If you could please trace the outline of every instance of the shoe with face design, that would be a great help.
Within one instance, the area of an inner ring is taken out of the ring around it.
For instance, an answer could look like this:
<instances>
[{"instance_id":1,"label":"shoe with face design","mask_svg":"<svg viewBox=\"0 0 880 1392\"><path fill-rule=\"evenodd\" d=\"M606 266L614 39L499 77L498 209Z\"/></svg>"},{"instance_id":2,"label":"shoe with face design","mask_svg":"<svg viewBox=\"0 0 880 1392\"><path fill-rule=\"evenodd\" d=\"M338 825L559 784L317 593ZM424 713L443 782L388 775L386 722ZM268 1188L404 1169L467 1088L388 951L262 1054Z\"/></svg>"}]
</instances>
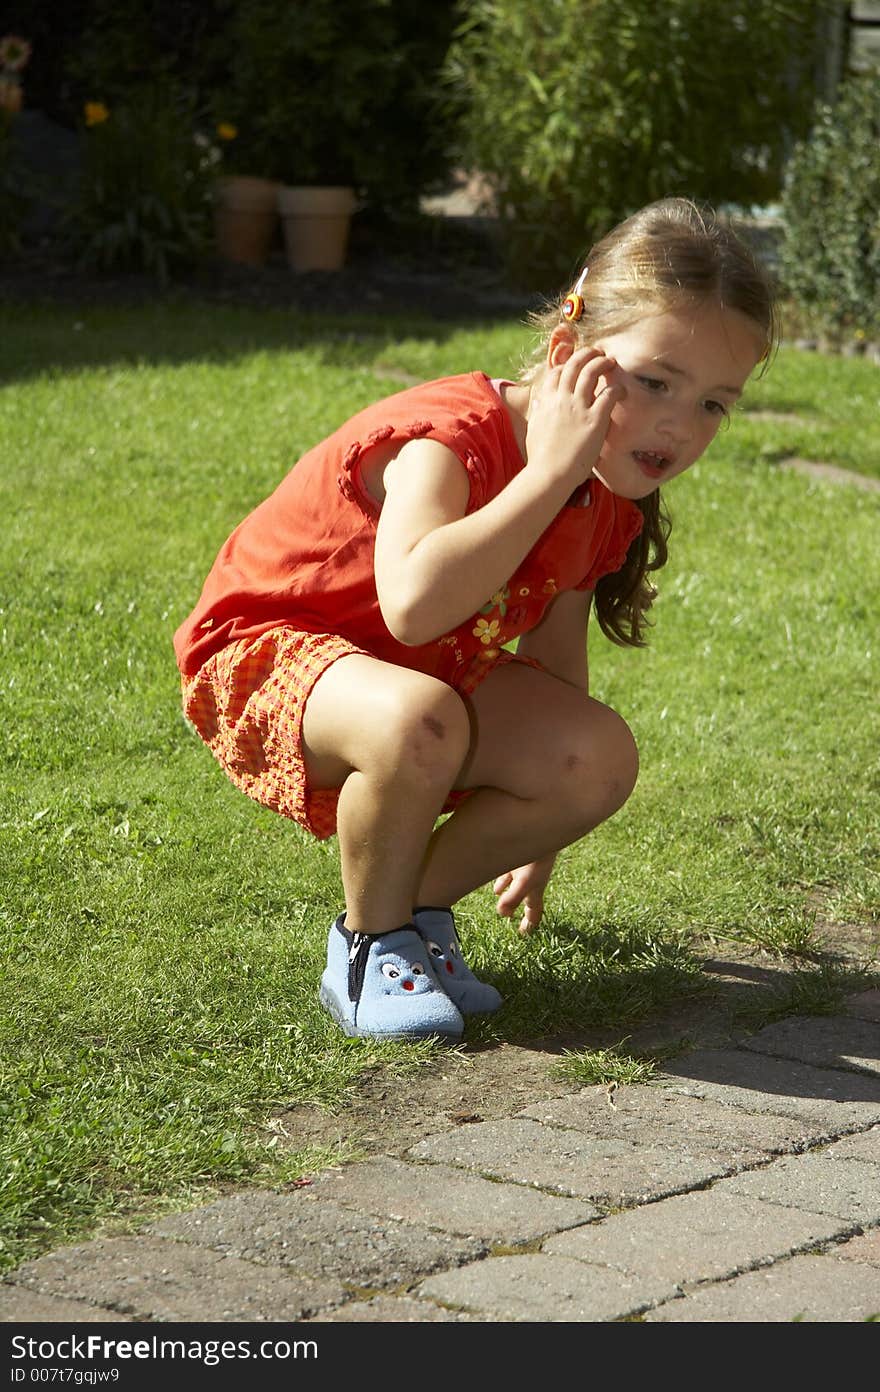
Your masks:
<instances>
[{"instance_id":1,"label":"shoe with face design","mask_svg":"<svg viewBox=\"0 0 880 1392\"><path fill-rule=\"evenodd\" d=\"M353 934L345 928L343 914L331 927L328 939L327 966L323 974L318 998L347 1036L381 1039L430 1038L460 1039L464 1025L462 1015L437 979L428 950L412 923L379 935Z\"/></svg>"},{"instance_id":2,"label":"shoe with face design","mask_svg":"<svg viewBox=\"0 0 880 1392\"><path fill-rule=\"evenodd\" d=\"M456 931L453 913L448 909L424 906L415 910L413 918L415 926L425 943L434 972L450 998L464 1015L490 1013L498 1009L503 999L495 987L478 979L464 960Z\"/></svg>"}]
</instances>

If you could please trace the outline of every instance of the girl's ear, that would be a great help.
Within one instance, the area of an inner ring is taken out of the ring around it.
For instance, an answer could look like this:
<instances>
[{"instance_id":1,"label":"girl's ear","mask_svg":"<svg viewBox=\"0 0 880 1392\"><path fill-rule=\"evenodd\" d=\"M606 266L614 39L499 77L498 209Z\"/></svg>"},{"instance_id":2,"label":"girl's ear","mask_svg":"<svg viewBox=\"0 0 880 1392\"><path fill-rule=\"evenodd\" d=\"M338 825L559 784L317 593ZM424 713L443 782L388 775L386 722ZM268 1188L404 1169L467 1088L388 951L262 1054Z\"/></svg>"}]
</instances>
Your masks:
<instances>
[{"instance_id":1,"label":"girl's ear","mask_svg":"<svg viewBox=\"0 0 880 1392\"><path fill-rule=\"evenodd\" d=\"M554 367L563 365L570 357L577 345L577 335L571 326L567 324L562 324L555 327L550 336L547 351L547 367Z\"/></svg>"}]
</instances>

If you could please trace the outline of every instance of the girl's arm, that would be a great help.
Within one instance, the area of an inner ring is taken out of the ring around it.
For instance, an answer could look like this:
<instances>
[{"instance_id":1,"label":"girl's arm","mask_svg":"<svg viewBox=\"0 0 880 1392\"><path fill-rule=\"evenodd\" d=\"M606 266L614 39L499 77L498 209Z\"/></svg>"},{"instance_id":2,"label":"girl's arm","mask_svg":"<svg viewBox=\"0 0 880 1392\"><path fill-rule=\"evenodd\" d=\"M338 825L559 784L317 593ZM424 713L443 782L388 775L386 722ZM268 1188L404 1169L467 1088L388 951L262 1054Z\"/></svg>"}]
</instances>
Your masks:
<instances>
[{"instance_id":1,"label":"girl's arm","mask_svg":"<svg viewBox=\"0 0 880 1392\"><path fill-rule=\"evenodd\" d=\"M520 637L517 647L518 655L534 658L551 674L587 692L588 686L587 632L592 600L592 593L585 591L570 591L559 594L548 608L537 626Z\"/></svg>"},{"instance_id":2,"label":"girl's arm","mask_svg":"<svg viewBox=\"0 0 880 1392\"><path fill-rule=\"evenodd\" d=\"M592 349L577 350L561 367L550 367L532 394L526 438L526 465L495 498L468 515L468 478L460 459L447 447L429 439L410 441L385 468L383 482L385 494L377 528L374 565L379 602L386 625L399 642L420 646L459 626L506 582L573 492L589 475L604 441L613 407L623 394L620 388L597 386L614 364Z\"/></svg>"}]
</instances>

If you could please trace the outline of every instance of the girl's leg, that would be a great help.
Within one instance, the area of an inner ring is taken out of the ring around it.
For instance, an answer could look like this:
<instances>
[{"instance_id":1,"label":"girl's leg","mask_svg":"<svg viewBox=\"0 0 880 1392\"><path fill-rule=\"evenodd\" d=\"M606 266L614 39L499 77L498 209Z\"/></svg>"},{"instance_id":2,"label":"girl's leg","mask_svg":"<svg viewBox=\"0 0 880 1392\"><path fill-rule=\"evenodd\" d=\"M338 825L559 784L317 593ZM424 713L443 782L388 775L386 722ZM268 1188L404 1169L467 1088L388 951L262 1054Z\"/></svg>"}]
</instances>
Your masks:
<instances>
[{"instance_id":1,"label":"girl's leg","mask_svg":"<svg viewBox=\"0 0 880 1392\"><path fill-rule=\"evenodd\" d=\"M454 786L477 789L434 834L417 894L419 903L445 907L506 871L533 862L583 837L622 806L635 784L638 768L637 750L627 725L616 713L568 683L523 664L511 663L498 667L470 697L474 735L469 758Z\"/></svg>"},{"instance_id":2,"label":"girl's leg","mask_svg":"<svg viewBox=\"0 0 880 1392\"><path fill-rule=\"evenodd\" d=\"M463 701L450 687L434 678L354 653L335 662L317 681L307 702L303 723L303 741L307 771L312 787L340 787L338 829L346 907L346 927L353 933L383 934L410 921L424 856L438 814L467 757L471 737L469 716Z\"/></svg>"}]
</instances>

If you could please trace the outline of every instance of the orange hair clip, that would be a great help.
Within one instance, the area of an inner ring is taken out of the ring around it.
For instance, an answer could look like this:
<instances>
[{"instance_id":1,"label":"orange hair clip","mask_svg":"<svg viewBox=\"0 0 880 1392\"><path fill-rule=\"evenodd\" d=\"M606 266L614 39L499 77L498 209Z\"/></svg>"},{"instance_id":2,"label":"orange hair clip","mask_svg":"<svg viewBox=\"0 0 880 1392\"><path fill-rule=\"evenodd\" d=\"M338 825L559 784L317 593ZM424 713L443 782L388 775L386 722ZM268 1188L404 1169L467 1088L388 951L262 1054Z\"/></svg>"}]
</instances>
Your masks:
<instances>
[{"instance_id":1,"label":"orange hair clip","mask_svg":"<svg viewBox=\"0 0 880 1392\"><path fill-rule=\"evenodd\" d=\"M585 267L581 274L575 287L562 303L561 312L563 319L567 322L575 322L580 319L584 311L584 302L581 292L590 268Z\"/></svg>"}]
</instances>

